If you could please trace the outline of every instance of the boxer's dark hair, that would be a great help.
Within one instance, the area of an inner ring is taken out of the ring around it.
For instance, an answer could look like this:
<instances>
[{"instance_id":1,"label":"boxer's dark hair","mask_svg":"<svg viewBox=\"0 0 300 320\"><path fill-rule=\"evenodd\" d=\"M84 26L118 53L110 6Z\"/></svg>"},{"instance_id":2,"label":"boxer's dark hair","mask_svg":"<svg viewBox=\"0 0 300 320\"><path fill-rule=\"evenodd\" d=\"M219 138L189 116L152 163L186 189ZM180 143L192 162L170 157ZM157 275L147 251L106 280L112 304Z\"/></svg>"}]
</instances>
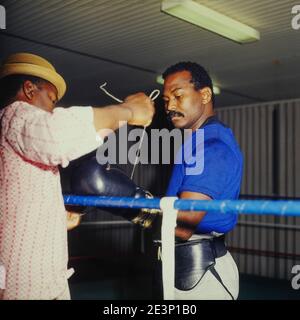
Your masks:
<instances>
[{"instance_id":1,"label":"boxer's dark hair","mask_svg":"<svg viewBox=\"0 0 300 320\"><path fill-rule=\"evenodd\" d=\"M209 87L211 89L212 93L212 102L214 106L215 99L212 81L208 73L202 66L197 63L187 61L189 62L180 62L175 64L171 66L166 69L162 76L164 80L170 75L181 71L189 71L191 75L192 79L191 78L191 83L193 83L196 90L197 90L201 89L205 87Z\"/></svg>"},{"instance_id":2,"label":"boxer's dark hair","mask_svg":"<svg viewBox=\"0 0 300 320\"><path fill-rule=\"evenodd\" d=\"M28 80L32 82L34 84L39 84L47 82L47 81L38 77L27 75L10 75L0 79L0 109L5 107L6 106L11 102L18 92L22 86L24 82Z\"/></svg>"}]
</instances>

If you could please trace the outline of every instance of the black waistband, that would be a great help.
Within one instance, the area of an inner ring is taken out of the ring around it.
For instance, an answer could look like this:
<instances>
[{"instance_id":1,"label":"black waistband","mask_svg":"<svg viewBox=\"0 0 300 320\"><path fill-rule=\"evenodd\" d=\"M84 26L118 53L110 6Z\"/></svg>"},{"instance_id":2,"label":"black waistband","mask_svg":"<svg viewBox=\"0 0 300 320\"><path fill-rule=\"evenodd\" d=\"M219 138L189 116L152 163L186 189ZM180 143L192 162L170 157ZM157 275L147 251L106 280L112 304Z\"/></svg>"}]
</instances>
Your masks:
<instances>
[{"instance_id":1,"label":"black waistband","mask_svg":"<svg viewBox=\"0 0 300 320\"><path fill-rule=\"evenodd\" d=\"M176 242L175 247L176 248L183 246L196 246L198 251L204 248L211 248L214 258L218 258L224 256L227 252L227 250L225 244L225 236L218 236L220 237L215 237L208 239L199 239L187 241L178 241ZM196 245L199 244L199 246Z\"/></svg>"}]
</instances>

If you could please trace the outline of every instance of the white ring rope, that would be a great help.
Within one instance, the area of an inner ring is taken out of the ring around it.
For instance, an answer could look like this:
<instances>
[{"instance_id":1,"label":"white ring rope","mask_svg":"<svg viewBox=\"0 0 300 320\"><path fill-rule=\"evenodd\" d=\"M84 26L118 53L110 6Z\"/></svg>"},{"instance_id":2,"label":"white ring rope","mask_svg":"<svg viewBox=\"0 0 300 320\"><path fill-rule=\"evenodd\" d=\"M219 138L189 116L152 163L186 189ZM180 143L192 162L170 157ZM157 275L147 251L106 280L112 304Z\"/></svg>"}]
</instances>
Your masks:
<instances>
[{"instance_id":1,"label":"white ring rope","mask_svg":"<svg viewBox=\"0 0 300 320\"><path fill-rule=\"evenodd\" d=\"M119 99L110 93L104 88L107 84L106 82L104 83L99 87L101 90L105 92L105 94L106 94L116 101L120 103L124 102L123 101Z\"/></svg>"},{"instance_id":2,"label":"white ring rope","mask_svg":"<svg viewBox=\"0 0 300 320\"><path fill-rule=\"evenodd\" d=\"M120 103L123 103L124 101L116 97L109 92L104 88L107 84L107 82L104 83L100 86L99 87L102 91L116 101ZM160 90L156 89L154 90L153 90L149 96L152 101L154 101L159 96L160 92Z\"/></svg>"}]
</instances>

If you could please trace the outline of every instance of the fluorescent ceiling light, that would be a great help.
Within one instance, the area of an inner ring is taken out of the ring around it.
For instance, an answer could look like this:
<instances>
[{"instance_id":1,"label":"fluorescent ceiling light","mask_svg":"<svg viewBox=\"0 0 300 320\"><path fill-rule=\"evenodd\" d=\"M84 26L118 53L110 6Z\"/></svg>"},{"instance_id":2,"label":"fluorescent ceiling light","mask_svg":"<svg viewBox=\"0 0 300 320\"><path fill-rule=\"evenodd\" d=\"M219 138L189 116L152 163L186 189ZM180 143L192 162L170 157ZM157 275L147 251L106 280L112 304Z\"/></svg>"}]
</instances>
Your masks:
<instances>
[{"instance_id":1,"label":"fluorescent ceiling light","mask_svg":"<svg viewBox=\"0 0 300 320\"><path fill-rule=\"evenodd\" d=\"M163 75L158 75L156 78L156 82L159 84L163 85L164 84L164 80L162 76Z\"/></svg>"},{"instance_id":2,"label":"fluorescent ceiling light","mask_svg":"<svg viewBox=\"0 0 300 320\"><path fill-rule=\"evenodd\" d=\"M214 85L213 86L213 91L215 95L219 95L221 93L221 89L218 87Z\"/></svg>"},{"instance_id":3,"label":"fluorescent ceiling light","mask_svg":"<svg viewBox=\"0 0 300 320\"><path fill-rule=\"evenodd\" d=\"M163 75L158 75L156 78L156 82L161 85L165 84L164 83L164 80L162 76ZM215 95L219 95L221 92L221 91L220 87L213 85L213 91Z\"/></svg>"},{"instance_id":4,"label":"fluorescent ceiling light","mask_svg":"<svg viewBox=\"0 0 300 320\"><path fill-rule=\"evenodd\" d=\"M242 23L211 9L208 8L192 0L163 0L161 8L163 12L171 15L196 25L239 43L246 43L255 41L260 39L260 33L256 30Z\"/></svg>"}]
</instances>

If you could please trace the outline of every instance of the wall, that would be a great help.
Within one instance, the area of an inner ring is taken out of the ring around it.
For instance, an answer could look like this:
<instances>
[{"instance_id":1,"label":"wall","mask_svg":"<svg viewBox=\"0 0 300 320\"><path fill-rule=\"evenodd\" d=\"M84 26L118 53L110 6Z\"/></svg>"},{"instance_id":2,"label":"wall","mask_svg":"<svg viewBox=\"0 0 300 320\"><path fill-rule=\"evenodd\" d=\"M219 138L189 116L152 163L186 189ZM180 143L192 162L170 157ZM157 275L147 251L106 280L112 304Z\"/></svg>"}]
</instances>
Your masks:
<instances>
[{"instance_id":1,"label":"wall","mask_svg":"<svg viewBox=\"0 0 300 320\"><path fill-rule=\"evenodd\" d=\"M300 99L296 100L281 101L217 109L218 117L232 128L244 154L244 175L241 193L246 198L253 198L249 195L277 197L300 197ZM292 266L300 263L300 247L298 246L300 239L300 219L295 217L251 216L241 216L236 229L227 236L227 241L242 273L255 274L270 277L290 279Z\"/></svg>"}]
</instances>

